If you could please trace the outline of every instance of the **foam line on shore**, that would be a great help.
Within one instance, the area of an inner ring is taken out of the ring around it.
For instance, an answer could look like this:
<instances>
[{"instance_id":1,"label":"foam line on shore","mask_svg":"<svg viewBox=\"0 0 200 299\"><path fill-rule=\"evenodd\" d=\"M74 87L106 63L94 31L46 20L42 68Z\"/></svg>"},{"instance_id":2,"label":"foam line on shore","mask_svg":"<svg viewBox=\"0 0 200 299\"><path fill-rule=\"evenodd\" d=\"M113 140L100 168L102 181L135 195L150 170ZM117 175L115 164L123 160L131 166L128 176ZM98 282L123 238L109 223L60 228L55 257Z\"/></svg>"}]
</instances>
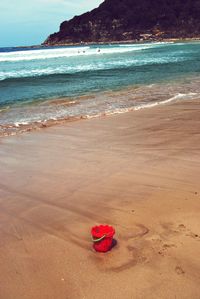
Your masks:
<instances>
[{"instance_id":1,"label":"foam line on shore","mask_svg":"<svg viewBox=\"0 0 200 299\"><path fill-rule=\"evenodd\" d=\"M196 99L199 95L199 94L191 92L187 94L179 93L168 99L159 102L159 101L148 103L141 104L137 104L131 107L119 108L114 109L116 110L107 110L103 112L101 111L98 113L89 115L89 114L69 116L63 117L53 117L49 119L34 121L25 120L16 122L12 124L0 125L0 137L11 135L16 135L16 134L43 128L49 127L60 123L64 123L68 121L72 121L84 119L89 119L98 118L118 114L122 114L133 111L139 111L137 110L152 108L181 100Z\"/></svg>"},{"instance_id":2,"label":"foam line on shore","mask_svg":"<svg viewBox=\"0 0 200 299\"><path fill-rule=\"evenodd\" d=\"M180 93L168 99L163 101L150 103L139 105L138 106L134 108L134 110L138 110L147 108L151 108L155 107L159 105L163 105L177 100L186 98L186 99L190 98L190 99L197 95L197 93L192 93L184 94Z\"/></svg>"}]
</instances>

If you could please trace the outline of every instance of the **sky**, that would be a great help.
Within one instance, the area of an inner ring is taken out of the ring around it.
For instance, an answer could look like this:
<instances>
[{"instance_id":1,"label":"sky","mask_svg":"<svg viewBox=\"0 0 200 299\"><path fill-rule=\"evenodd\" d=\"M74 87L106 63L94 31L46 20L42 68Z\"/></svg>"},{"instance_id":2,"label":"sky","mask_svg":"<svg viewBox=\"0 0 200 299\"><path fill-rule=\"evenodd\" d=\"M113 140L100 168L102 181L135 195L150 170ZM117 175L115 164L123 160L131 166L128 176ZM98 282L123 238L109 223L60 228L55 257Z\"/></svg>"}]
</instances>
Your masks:
<instances>
[{"instance_id":1,"label":"sky","mask_svg":"<svg viewBox=\"0 0 200 299\"><path fill-rule=\"evenodd\" d=\"M42 43L48 36L50 34L58 31L60 23L71 18L75 15L79 15L96 7L104 0L0 0L0 47L24 46L31 45L36 45Z\"/></svg>"}]
</instances>

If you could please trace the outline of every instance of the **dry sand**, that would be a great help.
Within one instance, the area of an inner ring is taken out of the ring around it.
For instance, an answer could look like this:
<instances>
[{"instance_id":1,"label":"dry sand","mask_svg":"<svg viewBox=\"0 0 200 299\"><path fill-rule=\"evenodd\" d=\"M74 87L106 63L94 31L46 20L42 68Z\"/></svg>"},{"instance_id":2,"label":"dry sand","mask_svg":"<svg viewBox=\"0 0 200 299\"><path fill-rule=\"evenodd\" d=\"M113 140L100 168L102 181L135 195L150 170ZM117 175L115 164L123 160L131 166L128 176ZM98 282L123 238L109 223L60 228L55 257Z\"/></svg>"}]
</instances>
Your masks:
<instances>
[{"instance_id":1,"label":"dry sand","mask_svg":"<svg viewBox=\"0 0 200 299\"><path fill-rule=\"evenodd\" d=\"M188 101L99 119L83 120L22 135L0 139L0 299L93 299L106 298L160 299L200 299L200 182L200 102ZM108 254L97 254L91 248L90 228L97 223L109 223L116 228L117 245Z\"/></svg>"}]
</instances>

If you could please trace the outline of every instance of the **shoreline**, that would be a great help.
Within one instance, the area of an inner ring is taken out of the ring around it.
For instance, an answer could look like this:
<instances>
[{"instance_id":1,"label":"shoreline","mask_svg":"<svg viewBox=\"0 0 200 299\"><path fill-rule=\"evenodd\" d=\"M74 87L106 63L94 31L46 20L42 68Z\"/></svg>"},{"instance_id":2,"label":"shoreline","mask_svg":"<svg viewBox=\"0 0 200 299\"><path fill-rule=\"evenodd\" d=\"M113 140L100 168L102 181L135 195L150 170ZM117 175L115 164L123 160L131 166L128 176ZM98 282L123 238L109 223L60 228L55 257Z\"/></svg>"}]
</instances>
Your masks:
<instances>
[{"instance_id":1,"label":"shoreline","mask_svg":"<svg viewBox=\"0 0 200 299\"><path fill-rule=\"evenodd\" d=\"M111 44L112 45L117 44L115 45L122 44L136 44L145 43L168 42L183 42L200 41L200 37L195 37L191 38L155 38L149 39L131 40L114 41L100 42L92 42L68 43L64 43L46 44L41 44L42 47L47 47L69 46L78 46L97 45L107 45Z\"/></svg>"},{"instance_id":2,"label":"shoreline","mask_svg":"<svg viewBox=\"0 0 200 299\"><path fill-rule=\"evenodd\" d=\"M167 101L183 95L189 95L200 92L197 76L199 72L197 63L199 55L199 42L186 44L144 44L137 46L117 46L103 47L100 57L98 50L88 46L88 50L82 51L67 49L43 51L31 51L27 53L22 51L19 55L14 52L5 57L1 57L1 64L6 69L1 75L2 93L0 97L0 114L1 118L0 135L11 135L21 131L28 131L39 128L45 128L54 124L85 118L89 118L124 112L141 108L140 105L153 106L160 102ZM133 85L132 94L123 95L123 89L128 88ZM159 83L161 87L152 88L149 93L149 87ZM109 95L109 91L117 92L120 88L122 95L114 93ZM172 86L165 87L162 83L168 83L172 81ZM180 77L180 86L175 86L173 82L178 82ZM81 104L81 95L85 96ZM194 53L193 59L189 52ZM69 65L64 62L69 60ZM141 86L140 92L136 92ZM191 84L187 83L191 79ZM181 80L185 80L184 85ZM196 83L192 82L193 78Z\"/></svg>"},{"instance_id":3,"label":"shoreline","mask_svg":"<svg viewBox=\"0 0 200 299\"><path fill-rule=\"evenodd\" d=\"M200 191L199 184L200 172L199 168L200 160L199 118L200 104L199 100L180 102L103 118L73 122L26 134L0 139L0 251L1 279L0 297L8 299L33 299L37 298L48 299L84 298L91 299L109 298L162 299L176 298L181 299L200 299L199 282L200 261L199 256L200 244L199 225ZM90 236L90 228L97 223L107 223L115 227L117 244L109 254L98 254L93 251Z\"/></svg>"},{"instance_id":4,"label":"shoreline","mask_svg":"<svg viewBox=\"0 0 200 299\"><path fill-rule=\"evenodd\" d=\"M70 107L79 107L83 101L88 101L88 106L92 100L98 108L99 111L94 114L90 111L86 109L84 113L79 112L79 114L56 118L56 117L43 120L26 122L22 121L4 124L0 124L0 138L18 135L30 132L30 133L36 131L73 122L91 119L100 119L109 117L113 115L123 114L145 109L154 109L158 106L165 106L172 102L177 102L199 98L197 91L193 85L194 92L188 91L192 88L187 88L180 77L177 82L165 82L134 86L129 86L114 90L110 90L94 93L82 95L74 98L65 98L67 97L51 99L44 101L46 106L53 106L57 109L64 107L64 109L70 109ZM103 108L101 108L102 98L111 104L117 100L119 103L118 108L116 105L112 110ZM170 85L171 93L168 90ZM9 110L7 107L4 113ZM186 78L192 81L192 78ZM159 92L159 98L156 97ZM14 112L17 114L18 110ZM185 91L183 88L184 84Z\"/></svg>"},{"instance_id":5,"label":"shoreline","mask_svg":"<svg viewBox=\"0 0 200 299\"><path fill-rule=\"evenodd\" d=\"M117 44L115 45L122 44L138 44L146 42L146 43L157 42L181 42L200 41L200 35L199 37L185 38L169 38L147 39L135 40L117 41L97 42L92 42L66 43L46 44L42 44L26 46L22 46L4 47L0 47L3 48L17 48L15 49L22 48L26 49L29 48L34 48L32 49L43 48L65 46L78 46L97 45L107 45L111 44L112 45Z\"/></svg>"}]
</instances>

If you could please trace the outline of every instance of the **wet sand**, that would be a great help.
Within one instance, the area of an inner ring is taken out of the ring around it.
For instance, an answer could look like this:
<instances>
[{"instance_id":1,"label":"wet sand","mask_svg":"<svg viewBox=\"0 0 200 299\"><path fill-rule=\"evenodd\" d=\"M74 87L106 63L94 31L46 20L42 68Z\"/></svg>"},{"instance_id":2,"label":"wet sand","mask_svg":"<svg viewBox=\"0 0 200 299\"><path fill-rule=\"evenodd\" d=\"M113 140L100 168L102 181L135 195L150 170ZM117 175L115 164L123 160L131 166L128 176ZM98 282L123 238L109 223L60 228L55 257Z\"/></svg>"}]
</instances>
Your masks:
<instances>
[{"instance_id":1,"label":"wet sand","mask_svg":"<svg viewBox=\"0 0 200 299\"><path fill-rule=\"evenodd\" d=\"M200 231L200 219L199 215L200 201L200 101L192 101L175 103L103 118L78 121L16 136L0 138L0 295L0 299L96 299L100 298L169 299L200 299ZM108 254L97 254L91 248L90 228L97 223L107 223L115 226L117 245Z\"/></svg>"}]
</instances>

